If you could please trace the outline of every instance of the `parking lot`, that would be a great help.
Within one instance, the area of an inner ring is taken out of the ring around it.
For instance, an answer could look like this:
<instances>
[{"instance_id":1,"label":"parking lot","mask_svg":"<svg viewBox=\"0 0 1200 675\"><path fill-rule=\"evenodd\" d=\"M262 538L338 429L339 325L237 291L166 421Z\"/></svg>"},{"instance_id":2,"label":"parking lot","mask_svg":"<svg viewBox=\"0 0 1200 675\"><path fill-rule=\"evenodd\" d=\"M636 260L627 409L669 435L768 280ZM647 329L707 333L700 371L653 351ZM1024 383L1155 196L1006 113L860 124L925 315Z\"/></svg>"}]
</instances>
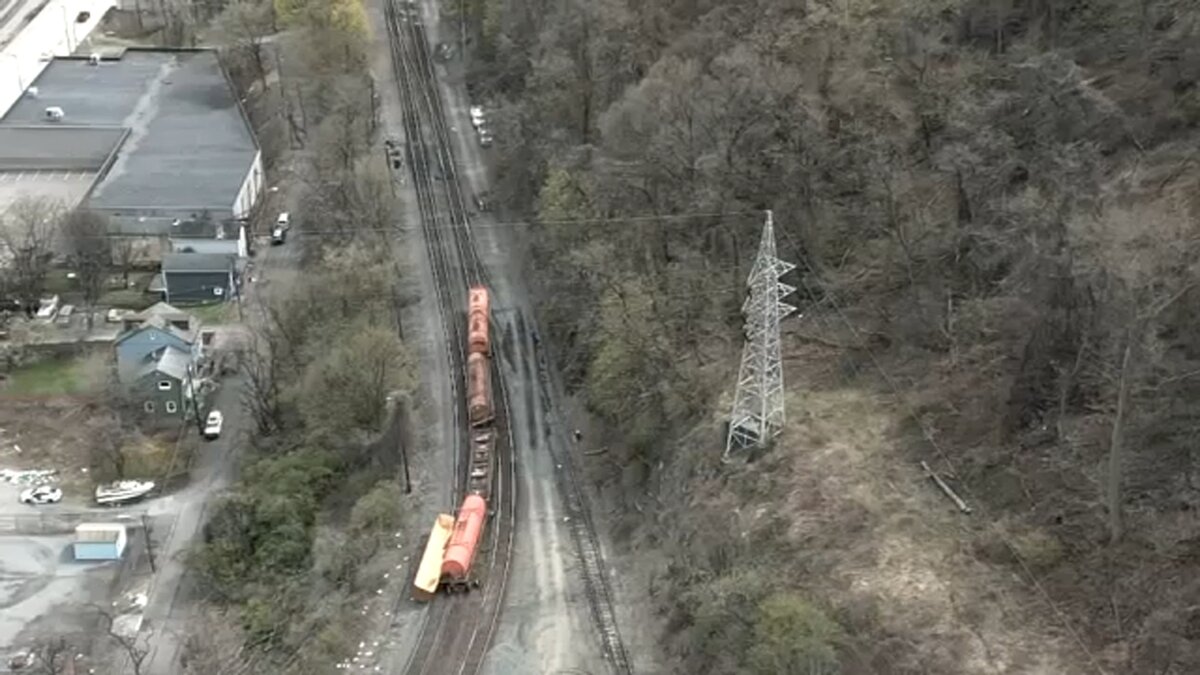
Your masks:
<instances>
[{"instance_id":1,"label":"parking lot","mask_svg":"<svg viewBox=\"0 0 1200 675\"><path fill-rule=\"evenodd\" d=\"M90 631L89 605L107 606L114 588L138 556L115 562L75 562L71 549L72 533L26 533L14 530L29 529L35 531L48 525L47 520L22 522L21 516L0 516L0 655L6 656L19 650L30 648L40 640L61 636L75 642ZM63 518L55 527L59 529L73 528L70 519ZM87 648L84 640L73 644L76 649Z\"/></svg>"}]
</instances>

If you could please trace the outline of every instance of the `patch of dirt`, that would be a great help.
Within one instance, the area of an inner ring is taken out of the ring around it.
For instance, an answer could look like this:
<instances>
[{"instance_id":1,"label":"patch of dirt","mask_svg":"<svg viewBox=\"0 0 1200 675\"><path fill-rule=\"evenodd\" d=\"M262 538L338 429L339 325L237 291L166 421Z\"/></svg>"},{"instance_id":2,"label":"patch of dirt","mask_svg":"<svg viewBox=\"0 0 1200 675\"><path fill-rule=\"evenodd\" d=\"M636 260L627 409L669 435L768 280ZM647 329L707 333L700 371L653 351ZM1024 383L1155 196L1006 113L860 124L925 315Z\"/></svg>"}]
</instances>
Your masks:
<instances>
[{"instance_id":1,"label":"patch of dirt","mask_svg":"<svg viewBox=\"0 0 1200 675\"><path fill-rule=\"evenodd\" d=\"M90 400L73 397L54 397L32 401L6 399L0 410L0 467L16 469L54 469L58 471L58 484L64 489L64 501L85 501L93 486L89 461L90 450L106 429L111 429L112 413L104 407Z\"/></svg>"}]
</instances>

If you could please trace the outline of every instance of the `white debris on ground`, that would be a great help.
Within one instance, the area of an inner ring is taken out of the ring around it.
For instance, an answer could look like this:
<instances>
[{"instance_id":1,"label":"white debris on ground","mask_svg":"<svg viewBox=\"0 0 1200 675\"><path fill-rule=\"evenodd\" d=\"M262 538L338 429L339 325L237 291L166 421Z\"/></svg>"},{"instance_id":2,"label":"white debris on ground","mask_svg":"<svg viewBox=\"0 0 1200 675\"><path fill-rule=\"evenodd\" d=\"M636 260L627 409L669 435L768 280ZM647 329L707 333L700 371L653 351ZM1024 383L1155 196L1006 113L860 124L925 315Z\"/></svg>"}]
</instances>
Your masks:
<instances>
[{"instance_id":1,"label":"white debris on ground","mask_svg":"<svg viewBox=\"0 0 1200 675\"><path fill-rule=\"evenodd\" d=\"M124 638L136 639L141 629L144 617L143 613L148 601L148 594L143 590L128 592L120 599L112 603L114 607L120 614L112 619L111 633Z\"/></svg>"},{"instance_id":2,"label":"white debris on ground","mask_svg":"<svg viewBox=\"0 0 1200 675\"><path fill-rule=\"evenodd\" d=\"M57 470L44 470L32 469L28 470L12 469L0 469L0 480L17 485L39 485L50 482L56 479L58 472Z\"/></svg>"}]
</instances>

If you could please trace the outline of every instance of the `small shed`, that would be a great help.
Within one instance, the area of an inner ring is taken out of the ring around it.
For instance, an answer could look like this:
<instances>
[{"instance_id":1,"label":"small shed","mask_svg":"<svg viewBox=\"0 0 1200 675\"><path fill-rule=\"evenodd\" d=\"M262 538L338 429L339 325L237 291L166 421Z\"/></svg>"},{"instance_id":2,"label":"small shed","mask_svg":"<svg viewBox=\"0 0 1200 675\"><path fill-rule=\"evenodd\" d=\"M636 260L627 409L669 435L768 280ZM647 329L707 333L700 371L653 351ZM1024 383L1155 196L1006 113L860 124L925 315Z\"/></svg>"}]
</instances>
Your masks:
<instances>
[{"instance_id":1,"label":"small shed","mask_svg":"<svg viewBox=\"0 0 1200 675\"><path fill-rule=\"evenodd\" d=\"M84 523L77 526L75 532L76 536L73 545L75 560L119 560L127 544L127 534L125 525L110 523Z\"/></svg>"}]
</instances>

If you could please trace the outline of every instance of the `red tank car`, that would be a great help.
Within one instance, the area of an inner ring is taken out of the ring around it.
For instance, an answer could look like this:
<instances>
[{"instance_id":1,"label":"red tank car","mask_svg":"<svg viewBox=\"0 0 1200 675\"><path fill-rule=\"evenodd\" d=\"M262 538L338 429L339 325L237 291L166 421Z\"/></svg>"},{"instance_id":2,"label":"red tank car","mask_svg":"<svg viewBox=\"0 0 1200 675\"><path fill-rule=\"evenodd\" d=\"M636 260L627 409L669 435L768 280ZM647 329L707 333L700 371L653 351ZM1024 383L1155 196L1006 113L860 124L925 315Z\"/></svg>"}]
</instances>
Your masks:
<instances>
[{"instance_id":1,"label":"red tank car","mask_svg":"<svg viewBox=\"0 0 1200 675\"><path fill-rule=\"evenodd\" d=\"M472 427L481 427L493 421L494 415L490 377L489 359L482 354L475 353L468 355L467 364L467 400L470 423Z\"/></svg>"},{"instance_id":2,"label":"red tank car","mask_svg":"<svg viewBox=\"0 0 1200 675\"><path fill-rule=\"evenodd\" d=\"M490 312L490 297L487 289L482 286L474 286L469 289L468 322L468 353L473 354L477 353L490 356L490 334L489 330Z\"/></svg>"},{"instance_id":3,"label":"red tank car","mask_svg":"<svg viewBox=\"0 0 1200 675\"><path fill-rule=\"evenodd\" d=\"M482 536L483 528L487 513L486 501L478 495L471 494L465 498L458 514L451 537L444 554L441 571L443 584L451 591L468 589L470 583L469 576Z\"/></svg>"}]
</instances>

